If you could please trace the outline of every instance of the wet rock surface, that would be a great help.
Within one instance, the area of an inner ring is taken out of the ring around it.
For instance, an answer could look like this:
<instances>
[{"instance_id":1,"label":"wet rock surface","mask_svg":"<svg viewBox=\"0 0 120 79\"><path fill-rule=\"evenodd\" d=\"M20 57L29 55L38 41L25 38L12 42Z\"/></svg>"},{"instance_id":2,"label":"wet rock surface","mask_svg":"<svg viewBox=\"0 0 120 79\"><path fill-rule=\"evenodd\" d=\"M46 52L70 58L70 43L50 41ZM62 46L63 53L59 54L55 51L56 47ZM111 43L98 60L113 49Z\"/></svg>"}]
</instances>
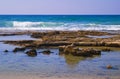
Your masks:
<instances>
[{"instance_id":1,"label":"wet rock surface","mask_svg":"<svg viewBox=\"0 0 120 79\"><path fill-rule=\"evenodd\" d=\"M107 52L113 51L109 48L103 48L102 51L109 51Z\"/></svg>"},{"instance_id":2,"label":"wet rock surface","mask_svg":"<svg viewBox=\"0 0 120 79\"><path fill-rule=\"evenodd\" d=\"M51 55L49 54L54 53L52 52L48 49L45 50L41 52L38 52L43 54L46 55Z\"/></svg>"},{"instance_id":3,"label":"wet rock surface","mask_svg":"<svg viewBox=\"0 0 120 79\"><path fill-rule=\"evenodd\" d=\"M101 55L101 51L96 50L91 48L84 48L82 49L77 47L69 46L60 46L59 48L60 54L66 54L66 55L70 54L74 56L81 56L86 57L90 57L94 55Z\"/></svg>"},{"instance_id":4,"label":"wet rock surface","mask_svg":"<svg viewBox=\"0 0 120 79\"><path fill-rule=\"evenodd\" d=\"M110 65L107 65L106 67L107 69L111 69L114 68Z\"/></svg>"},{"instance_id":5,"label":"wet rock surface","mask_svg":"<svg viewBox=\"0 0 120 79\"><path fill-rule=\"evenodd\" d=\"M13 41L4 41L4 43L18 45L16 46L20 46L28 48L39 48L52 47L50 48L54 47L58 48L59 46L70 45L74 43L75 46L97 46L112 47L120 47L120 35L118 34L109 33L105 32L93 31L47 31L45 32L29 32L32 38L33 37L38 39L36 40L29 40ZM86 36L88 35L95 36L104 36L102 35L106 36L104 35L110 36L108 35L113 35L113 37L105 38L94 38L96 39L92 38Z\"/></svg>"},{"instance_id":6,"label":"wet rock surface","mask_svg":"<svg viewBox=\"0 0 120 79\"><path fill-rule=\"evenodd\" d=\"M37 51L34 49L32 49L28 51L27 50L26 54L31 57L33 57L37 56Z\"/></svg>"},{"instance_id":7,"label":"wet rock surface","mask_svg":"<svg viewBox=\"0 0 120 79\"><path fill-rule=\"evenodd\" d=\"M14 52L24 51L26 49L24 48L20 48L16 47L13 51Z\"/></svg>"}]
</instances>

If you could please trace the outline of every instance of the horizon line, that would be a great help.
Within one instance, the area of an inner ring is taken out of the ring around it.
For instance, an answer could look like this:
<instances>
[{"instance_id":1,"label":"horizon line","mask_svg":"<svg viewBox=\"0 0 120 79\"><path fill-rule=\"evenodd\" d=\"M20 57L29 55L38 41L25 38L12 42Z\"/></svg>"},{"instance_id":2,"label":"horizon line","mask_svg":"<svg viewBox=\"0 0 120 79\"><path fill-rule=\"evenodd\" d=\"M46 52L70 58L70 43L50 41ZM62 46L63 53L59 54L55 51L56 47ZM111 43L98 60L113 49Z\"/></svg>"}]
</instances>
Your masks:
<instances>
[{"instance_id":1,"label":"horizon line","mask_svg":"<svg viewBox=\"0 0 120 79\"><path fill-rule=\"evenodd\" d=\"M1 15L120 15L120 14L0 14Z\"/></svg>"}]
</instances>

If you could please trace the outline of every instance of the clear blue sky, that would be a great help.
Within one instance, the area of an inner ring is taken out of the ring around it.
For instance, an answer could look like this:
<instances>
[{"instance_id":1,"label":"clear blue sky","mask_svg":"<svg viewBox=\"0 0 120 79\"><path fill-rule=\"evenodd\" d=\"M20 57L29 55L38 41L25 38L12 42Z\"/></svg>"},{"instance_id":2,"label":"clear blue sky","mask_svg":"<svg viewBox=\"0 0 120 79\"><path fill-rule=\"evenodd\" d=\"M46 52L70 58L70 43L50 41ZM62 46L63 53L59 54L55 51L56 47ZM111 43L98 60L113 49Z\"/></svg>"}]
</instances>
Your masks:
<instances>
[{"instance_id":1,"label":"clear blue sky","mask_svg":"<svg viewBox=\"0 0 120 79\"><path fill-rule=\"evenodd\" d=\"M120 0L0 0L0 14L120 14Z\"/></svg>"}]
</instances>

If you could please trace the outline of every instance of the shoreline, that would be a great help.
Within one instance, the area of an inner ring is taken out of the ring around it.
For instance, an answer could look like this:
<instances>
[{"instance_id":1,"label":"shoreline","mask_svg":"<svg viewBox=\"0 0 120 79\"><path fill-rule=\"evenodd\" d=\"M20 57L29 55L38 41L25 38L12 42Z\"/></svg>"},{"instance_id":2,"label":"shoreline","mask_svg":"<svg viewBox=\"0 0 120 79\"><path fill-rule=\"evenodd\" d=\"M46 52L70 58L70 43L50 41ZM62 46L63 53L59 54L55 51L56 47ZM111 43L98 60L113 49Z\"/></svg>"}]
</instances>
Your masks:
<instances>
[{"instance_id":1,"label":"shoreline","mask_svg":"<svg viewBox=\"0 0 120 79\"><path fill-rule=\"evenodd\" d=\"M64 76L42 76L38 75L40 76L36 75L28 75L18 74L20 75L14 74L14 76L12 75L7 74L7 77L6 74L2 74L1 76L0 74L0 79L4 78L7 79L119 79L119 76L111 77L113 76L89 76L83 75L79 76L81 75L67 76L68 75Z\"/></svg>"}]
</instances>

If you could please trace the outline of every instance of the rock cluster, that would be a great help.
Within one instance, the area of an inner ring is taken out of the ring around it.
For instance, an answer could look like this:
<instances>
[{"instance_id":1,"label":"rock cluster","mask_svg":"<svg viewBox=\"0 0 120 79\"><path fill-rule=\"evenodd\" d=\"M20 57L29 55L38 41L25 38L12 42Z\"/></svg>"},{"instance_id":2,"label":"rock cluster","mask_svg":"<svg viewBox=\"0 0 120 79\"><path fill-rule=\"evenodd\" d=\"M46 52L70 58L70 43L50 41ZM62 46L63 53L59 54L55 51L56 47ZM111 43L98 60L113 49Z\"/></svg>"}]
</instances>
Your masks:
<instances>
[{"instance_id":1,"label":"rock cluster","mask_svg":"<svg viewBox=\"0 0 120 79\"><path fill-rule=\"evenodd\" d=\"M44 50L41 52L37 52L36 49L32 48L34 49L31 49L25 52L25 54L27 54L29 56L33 57L37 56L37 53L41 53L47 55L51 55L49 54L54 53L52 52L48 49ZM27 49L23 47L24 48L20 47L22 48L17 47L12 51L16 53L21 51L22 52L23 52ZM6 52L8 52L8 50L3 51Z\"/></svg>"}]
</instances>

